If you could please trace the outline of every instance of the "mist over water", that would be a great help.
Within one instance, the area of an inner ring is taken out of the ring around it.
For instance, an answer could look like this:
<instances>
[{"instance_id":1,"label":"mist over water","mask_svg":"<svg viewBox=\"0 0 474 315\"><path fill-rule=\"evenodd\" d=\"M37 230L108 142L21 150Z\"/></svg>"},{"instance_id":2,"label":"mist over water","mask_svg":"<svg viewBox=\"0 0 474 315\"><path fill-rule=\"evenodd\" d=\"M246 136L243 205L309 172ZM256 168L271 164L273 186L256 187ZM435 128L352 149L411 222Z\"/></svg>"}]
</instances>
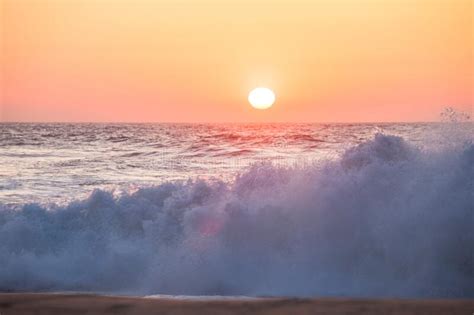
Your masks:
<instances>
[{"instance_id":1,"label":"mist over water","mask_svg":"<svg viewBox=\"0 0 474 315\"><path fill-rule=\"evenodd\" d=\"M88 291L131 294L332 296L403 297L474 297L474 181L474 147L470 124L463 126L463 132L435 132L436 136L427 136L433 127L422 125L389 125L380 133L381 127L362 125L334 127L325 133L299 127L284 130L274 127L273 138L267 126L252 139L257 132L236 132L225 133L228 139L219 144L214 140L197 151L216 149L211 154L235 152L236 147L249 150L245 155L252 157L249 166L222 164L211 170L235 175L216 178L209 176L201 177L194 167L203 161L213 162L209 156L193 158L187 177L173 169L169 171L172 178L189 178L178 182L161 178L118 194L99 185L89 187L93 192L86 196L73 185L70 190L76 200L49 204L56 186L49 184L48 193L38 195L48 201L25 202L27 195L18 190L14 198L4 192L5 201L0 209L0 290ZM289 156L312 157L312 163L271 163L281 151L271 149L269 142L286 139L286 149L280 149ZM134 181L125 175L123 182ZM65 176L58 173L58 180L64 180ZM127 141L144 142L131 137ZM103 173L112 164L109 159ZM182 148L175 144L173 153ZM137 171L147 173L141 165ZM194 142L204 141L199 135ZM115 178L104 176L114 183ZM21 176L21 184L28 181ZM193 151L186 147L185 154ZM254 146L243 144L255 142Z\"/></svg>"}]
</instances>

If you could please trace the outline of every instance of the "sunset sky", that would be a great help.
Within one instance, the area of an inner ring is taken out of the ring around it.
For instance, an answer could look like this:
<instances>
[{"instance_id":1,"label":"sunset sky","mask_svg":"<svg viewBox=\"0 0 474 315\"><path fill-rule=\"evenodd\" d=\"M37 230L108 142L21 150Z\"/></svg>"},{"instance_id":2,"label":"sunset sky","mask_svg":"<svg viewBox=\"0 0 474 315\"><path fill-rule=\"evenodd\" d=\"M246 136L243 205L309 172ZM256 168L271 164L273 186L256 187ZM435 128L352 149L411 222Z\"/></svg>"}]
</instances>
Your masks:
<instances>
[{"instance_id":1,"label":"sunset sky","mask_svg":"<svg viewBox=\"0 0 474 315\"><path fill-rule=\"evenodd\" d=\"M315 0L309 1L287 0L206 0L1 0L0 29L1 50L0 121L118 121L141 122L245 122L249 121L292 122L437 121L442 108L449 106L472 113L473 97L473 2L469 0L370 0ZM248 92L259 85L270 88L276 93L276 103L269 110L255 110L247 101Z\"/></svg>"}]
</instances>

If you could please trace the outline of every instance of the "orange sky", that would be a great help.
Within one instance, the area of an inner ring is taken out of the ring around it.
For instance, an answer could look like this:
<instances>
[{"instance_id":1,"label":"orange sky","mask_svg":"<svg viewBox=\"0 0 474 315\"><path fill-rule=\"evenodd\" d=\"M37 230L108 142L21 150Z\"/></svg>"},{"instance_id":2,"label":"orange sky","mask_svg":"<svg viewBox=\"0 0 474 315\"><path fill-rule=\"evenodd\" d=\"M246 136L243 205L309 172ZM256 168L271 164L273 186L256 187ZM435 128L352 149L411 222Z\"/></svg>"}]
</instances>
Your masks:
<instances>
[{"instance_id":1,"label":"orange sky","mask_svg":"<svg viewBox=\"0 0 474 315\"><path fill-rule=\"evenodd\" d=\"M241 121L341 122L374 121L436 121L442 108L450 106L472 113L473 97L473 5L471 0L315 0L309 1L287 0L250 0L1 0L0 21L0 85L0 121L89 121L218 122ZM274 89L278 99L271 109L263 111L253 109L247 102L247 93L256 86L264 86Z\"/></svg>"}]
</instances>

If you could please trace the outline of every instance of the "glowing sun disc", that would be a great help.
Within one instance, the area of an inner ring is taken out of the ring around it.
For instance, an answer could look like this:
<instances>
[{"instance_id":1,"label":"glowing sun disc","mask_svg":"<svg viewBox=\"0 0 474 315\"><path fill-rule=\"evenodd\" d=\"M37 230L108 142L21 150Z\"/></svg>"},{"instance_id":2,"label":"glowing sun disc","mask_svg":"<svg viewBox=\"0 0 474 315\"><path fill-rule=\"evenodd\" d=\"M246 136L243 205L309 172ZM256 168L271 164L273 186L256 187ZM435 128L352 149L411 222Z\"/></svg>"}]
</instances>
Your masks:
<instances>
[{"instance_id":1,"label":"glowing sun disc","mask_svg":"<svg viewBox=\"0 0 474 315\"><path fill-rule=\"evenodd\" d=\"M258 109L267 109L271 107L275 101L275 95L273 91L267 88L263 87L259 87L254 89L249 93L248 98L249 103L255 108Z\"/></svg>"}]
</instances>

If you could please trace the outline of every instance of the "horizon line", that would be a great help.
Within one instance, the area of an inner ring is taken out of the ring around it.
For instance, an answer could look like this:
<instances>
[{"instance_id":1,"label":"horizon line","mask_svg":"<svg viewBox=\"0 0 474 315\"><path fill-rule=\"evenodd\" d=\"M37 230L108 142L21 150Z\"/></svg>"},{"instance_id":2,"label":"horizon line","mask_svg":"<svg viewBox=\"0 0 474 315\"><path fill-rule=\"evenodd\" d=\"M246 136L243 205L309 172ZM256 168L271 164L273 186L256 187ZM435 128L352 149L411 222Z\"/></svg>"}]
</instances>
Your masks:
<instances>
[{"instance_id":1,"label":"horizon line","mask_svg":"<svg viewBox=\"0 0 474 315\"><path fill-rule=\"evenodd\" d=\"M221 122L203 121L188 122L188 121L175 122L171 121L0 121L0 124L42 124L40 123L49 124L386 124L403 123L407 124L428 123L444 123L447 121L435 120L428 120L424 121L311 121L298 122L294 121L267 121L263 122L255 121L225 121ZM471 120L466 121L460 121L460 123L469 122L474 122Z\"/></svg>"}]
</instances>

